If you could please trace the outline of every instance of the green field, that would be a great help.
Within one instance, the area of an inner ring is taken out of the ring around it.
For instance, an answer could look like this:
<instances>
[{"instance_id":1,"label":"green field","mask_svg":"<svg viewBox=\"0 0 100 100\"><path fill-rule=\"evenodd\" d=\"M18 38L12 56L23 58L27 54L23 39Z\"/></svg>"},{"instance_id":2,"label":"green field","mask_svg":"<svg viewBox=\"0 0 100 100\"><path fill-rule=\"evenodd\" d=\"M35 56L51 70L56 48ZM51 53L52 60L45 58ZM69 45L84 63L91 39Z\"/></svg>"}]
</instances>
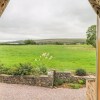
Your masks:
<instances>
[{"instance_id":1,"label":"green field","mask_svg":"<svg viewBox=\"0 0 100 100\"><path fill-rule=\"evenodd\" d=\"M48 68L52 69L56 69L60 71L72 71L78 68L83 68L89 72L95 72L96 68L96 63L95 65L96 59L96 54L95 49L90 46L84 45L0 45L0 63L2 63L6 66L9 67L13 67L18 64L21 63L32 63L34 66L34 59L39 57L42 53L46 52L50 53L53 57L52 62L49 63Z\"/></svg>"}]
</instances>

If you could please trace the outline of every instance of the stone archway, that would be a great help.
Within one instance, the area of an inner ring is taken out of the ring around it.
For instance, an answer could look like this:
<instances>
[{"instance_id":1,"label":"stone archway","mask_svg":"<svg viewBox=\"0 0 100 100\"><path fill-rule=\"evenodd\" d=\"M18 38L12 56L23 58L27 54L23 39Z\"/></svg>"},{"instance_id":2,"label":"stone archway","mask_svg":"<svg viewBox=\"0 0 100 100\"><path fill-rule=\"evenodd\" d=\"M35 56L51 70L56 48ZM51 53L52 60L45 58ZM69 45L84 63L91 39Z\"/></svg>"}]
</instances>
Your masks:
<instances>
[{"instance_id":1,"label":"stone archway","mask_svg":"<svg viewBox=\"0 0 100 100\"><path fill-rule=\"evenodd\" d=\"M0 0L0 16L1 16L5 9L9 1L10 0Z\"/></svg>"},{"instance_id":2,"label":"stone archway","mask_svg":"<svg viewBox=\"0 0 100 100\"><path fill-rule=\"evenodd\" d=\"M100 0L89 0L89 1L91 5L95 11L97 15L97 83L96 81L97 85L97 91L96 96L97 94L97 99L95 100L100 100ZM5 9L7 5L10 0L0 0L0 16L1 16Z\"/></svg>"}]
</instances>

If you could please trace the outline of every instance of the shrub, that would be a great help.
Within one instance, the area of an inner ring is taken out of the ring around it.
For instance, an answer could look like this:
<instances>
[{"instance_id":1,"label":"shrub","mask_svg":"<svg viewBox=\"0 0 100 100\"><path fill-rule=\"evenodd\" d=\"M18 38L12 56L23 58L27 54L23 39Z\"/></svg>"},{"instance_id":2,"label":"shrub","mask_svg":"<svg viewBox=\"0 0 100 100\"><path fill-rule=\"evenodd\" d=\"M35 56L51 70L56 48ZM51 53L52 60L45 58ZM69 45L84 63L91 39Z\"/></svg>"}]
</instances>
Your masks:
<instances>
[{"instance_id":1,"label":"shrub","mask_svg":"<svg viewBox=\"0 0 100 100\"><path fill-rule=\"evenodd\" d=\"M14 75L19 75L20 76L27 75L31 75L38 76L42 74L43 75L47 75L47 68L46 67L42 67L36 66L38 67L34 67L30 64L24 64L20 63L20 64L11 68L8 68L6 67L2 64L0 64L0 74Z\"/></svg>"},{"instance_id":2,"label":"shrub","mask_svg":"<svg viewBox=\"0 0 100 100\"><path fill-rule=\"evenodd\" d=\"M39 57L34 60L35 67L39 70L40 74L45 74L43 75L47 74L47 67L50 66L51 61L53 57L54 56L52 56L48 53L44 52L46 53L41 54Z\"/></svg>"},{"instance_id":3,"label":"shrub","mask_svg":"<svg viewBox=\"0 0 100 100\"><path fill-rule=\"evenodd\" d=\"M47 75L47 68L45 67L41 67L39 68L40 74L44 75Z\"/></svg>"},{"instance_id":4,"label":"shrub","mask_svg":"<svg viewBox=\"0 0 100 100\"><path fill-rule=\"evenodd\" d=\"M81 88L81 85L76 83L77 84L73 83L75 84L72 83L68 85L73 89L77 89Z\"/></svg>"},{"instance_id":5,"label":"shrub","mask_svg":"<svg viewBox=\"0 0 100 100\"><path fill-rule=\"evenodd\" d=\"M64 80L60 79L55 79L54 82L54 86L58 86L63 84L64 82L65 84Z\"/></svg>"},{"instance_id":6,"label":"shrub","mask_svg":"<svg viewBox=\"0 0 100 100\"><path fill-rule=\"evenodd\" d=\"M36 42L33 40L26 40L25 39L24 44L28 45L31 44L31 45L34 44L35 46Z\"/></svg>"},{"instance_id":7,"label":"shrub","mask_svg":"<svg viewBox=\"0 0 100 100\"><path fill-rule=\"evenodd\" d=\"M63 45L65 43L59 42L55 42L56 45Z\"/></svg>"},{"instance_id":8,"label":"shrub","mask_svg":"<svg viewBox=\"0 0 100 100\"><path fill-rule=\"evenodd\" d=\"M39 68L33 67L31 71L30 75L39 76L40 74Z\"/></svg>"},{"instance_id":9,"label":"shrub","mask_svg":"<svg viewBox=\"0 0 100 100\"><path fill-rule=\"evenodd\" d=\"M76 75L81 76L86 76L86 71L83 69L77 69L75 72Z\"/></svg>"},{"instance_id":10,"label":"shrub","mask_svg":"<svg viewBox=\"0 0 100 100\"><path fill-rule=\"evenodd\" d=\"M86 82L86 80L78 80L78 83L81 84L85 84Z\"/></svg>"},{"instance_id":11,"label":"shrub","mask_svg":"<svg viewBox=\"0 0 100 100\"><path fill-rule=\"evenodd\" d=\"M19 66L15 68L15 69L13 73L13 75L21 75L19 76L27 75L31 75L33 71L33 67L29 64L19 64Z\"/></svg>"},{"instance_id":12,"label":"shrub","mask_svg":"<svg viewBox=\"0 0 100 100\"><path fill-rule=\"evenodd\" d=\"M9 68L6 67L2 64L0 64L0 74L9 74Z\"/></svg>"}]
</instances>

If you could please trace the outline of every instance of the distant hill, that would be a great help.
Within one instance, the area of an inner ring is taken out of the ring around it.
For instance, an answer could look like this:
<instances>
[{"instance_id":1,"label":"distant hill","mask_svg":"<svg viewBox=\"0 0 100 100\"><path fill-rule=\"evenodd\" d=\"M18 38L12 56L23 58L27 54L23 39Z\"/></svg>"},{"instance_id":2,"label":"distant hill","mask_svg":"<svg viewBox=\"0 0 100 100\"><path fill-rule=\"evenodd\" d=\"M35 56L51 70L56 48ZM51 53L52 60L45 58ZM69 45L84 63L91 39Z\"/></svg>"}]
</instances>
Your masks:
<instances>
[{"instance_id":1,"label":"distant hill","mask_svg":"<svg viewBox=\"0 0 100 100\"><path fill-rule=\"evenodd\" d=\"M38 43L42 43L41 44L43 43L46 44L44 43L48 44L59 43L67 44L71 44L82 43L86 43L86 39L43 39L39 40L35 40L37 44Z\"/></svg>"},{"instance_id":2,"label":"distant hill","mask_svg":"<svg viewBox=\"0 0 100 100\"><path fill-rule=\"evenodd\" d=\"M85 44L86 43L86 39L83 39L80 38L76 39L46 39L36 40L32 40L36 42L36 44ZM26 40L20 40L18 41L3 42L1 43L0 44L25 44L24 41Z\"/></svg>"}]
</instances>

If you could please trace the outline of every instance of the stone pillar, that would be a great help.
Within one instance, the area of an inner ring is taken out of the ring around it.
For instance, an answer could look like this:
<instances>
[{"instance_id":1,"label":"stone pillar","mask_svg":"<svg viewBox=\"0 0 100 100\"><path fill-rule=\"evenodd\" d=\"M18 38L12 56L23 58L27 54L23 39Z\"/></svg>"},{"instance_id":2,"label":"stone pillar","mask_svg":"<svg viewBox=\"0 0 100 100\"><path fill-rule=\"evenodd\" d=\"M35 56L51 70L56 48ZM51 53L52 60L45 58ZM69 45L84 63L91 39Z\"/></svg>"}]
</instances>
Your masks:
<instances>
[{"instance_id":1,"label":"stone pillar","mask_svg":"<svg viewBox=\"0 0 100 100\"><path fill-rule=\"evenodd\" d=\"M91 5L95 11L97 15L97 39L96 37L97 41L97 45L96 49L97 53L96 52L97 56L97 61L96 59L97 65L97 72L96 85L96 100L100 100L100 0L89 0L89 1Z\"/></svg>"},{"instance_id":2,"label":"stone pillar","mask_svg":"<svg viewBox=\"0 0 100 100\"><path fill-rule=\"evenodd\" d=\"M87 94L86 100L97 100L96 97L96 83L95 78L90 78L86 80L86 89L87 87L86 96Z\"/></svg>"},{"instance_id":3,"label":"stone pillar","mask_svg":"<svg viewBox=\"0 0 100 100\"><path fill-rule=\"evenodd\" d=\"M96 47L97 53L97 100L100 100L100 17L98 15L97 20L97 49Z\"/></svg>"},{"instance_id":4,"label":"stone pillar","mask_svg":"<svg viewBox=\"0 0 100 100\"><path fill-rule=\"evenodd\" d=\"M48 73L48 77L52 78L52 89L54 85L55 74L55 70L50 71Z\"/></svg>"}]
</instances>

